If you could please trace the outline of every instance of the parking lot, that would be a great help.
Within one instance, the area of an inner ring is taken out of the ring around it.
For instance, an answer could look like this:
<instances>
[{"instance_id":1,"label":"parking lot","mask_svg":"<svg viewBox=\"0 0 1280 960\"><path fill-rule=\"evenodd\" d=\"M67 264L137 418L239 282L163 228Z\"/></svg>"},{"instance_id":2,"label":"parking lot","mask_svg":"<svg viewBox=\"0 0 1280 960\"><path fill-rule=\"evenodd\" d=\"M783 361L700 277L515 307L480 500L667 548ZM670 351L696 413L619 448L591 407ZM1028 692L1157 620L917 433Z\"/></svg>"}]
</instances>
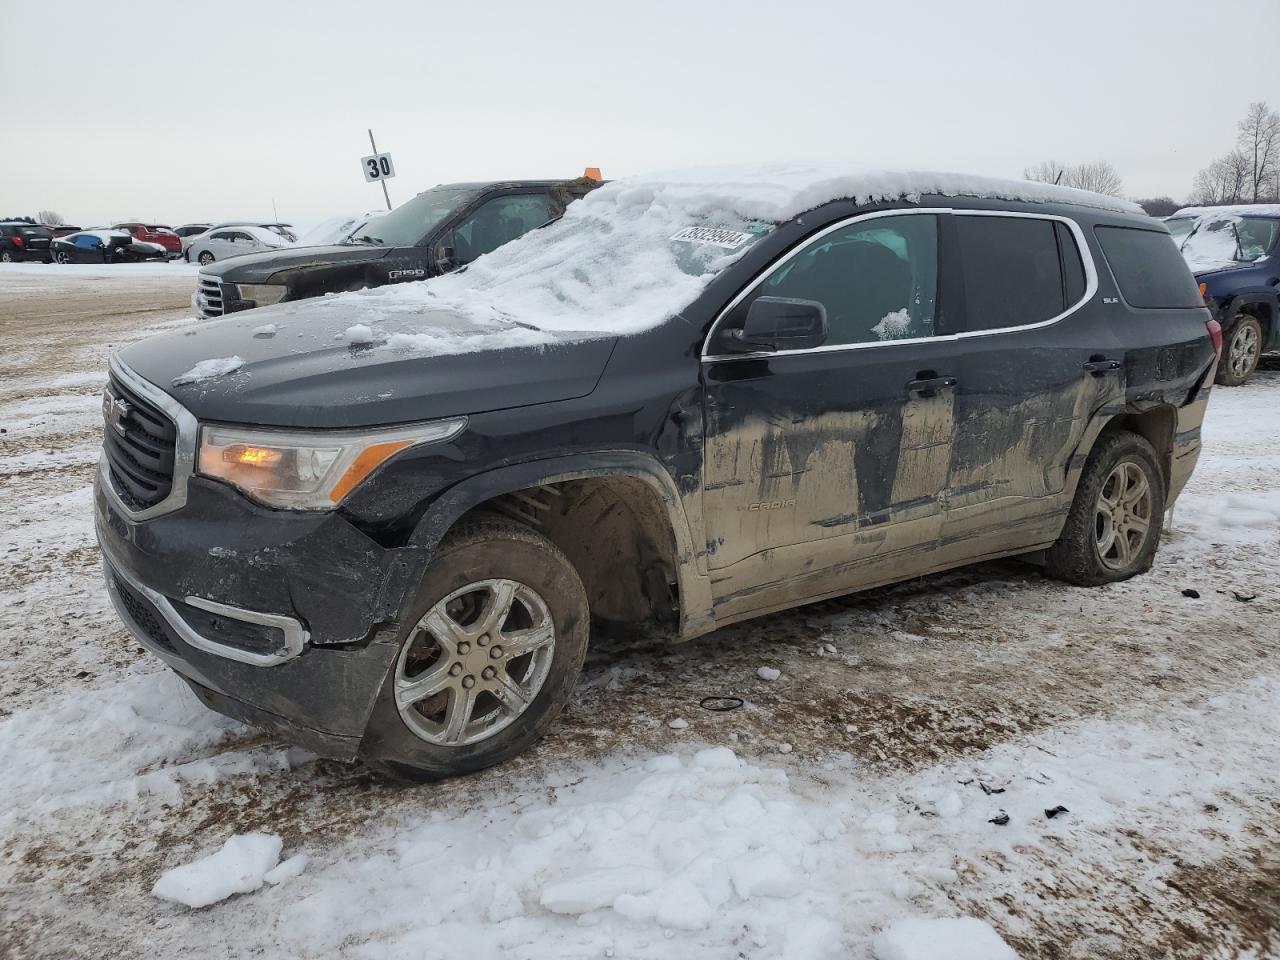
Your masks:
<instances>
[{"instance_id":1,"label":"parking lot","mask_svg":"<svg viewBox=\"0 0 1280 960\"><path fill-rule=\"evenodd\" d=\"M1241 388L1216 389L1204 428L1204 453L1151 574L1092 591L1064 586L1015 561L990 564L770 616L675 647L658 638L594 638L576 699L548 737L518 761L460 780L413 788L388 783L359 767L318 760L209 712L127 636L102 589L89 494L101 431L100 395L109 348L190 320L191 269L161 266L104 277L73 269L0 271L0 605L6 668L0 675L0 761L13 803L0 812L0 957L330 956L340 949L383 956L654 957L679 956L820 957L863 948L873 930L913 908L986 918L1023 957L1083 958L1264 956L1280 949L1280 624L1280 368L1273 364ZM682 844L713 874L725 852L710 837L750 844L763 864L785 863L790 881L757 900L726 901L705 918L641 907L630 922L575 905L572 886L597 868ZM311 861L300 878L192 912L149 896L158 874L249 830L271 831ZM706 696L742 697L742 708L718 713L699 706Z\"/></svg>"}]
</instances>

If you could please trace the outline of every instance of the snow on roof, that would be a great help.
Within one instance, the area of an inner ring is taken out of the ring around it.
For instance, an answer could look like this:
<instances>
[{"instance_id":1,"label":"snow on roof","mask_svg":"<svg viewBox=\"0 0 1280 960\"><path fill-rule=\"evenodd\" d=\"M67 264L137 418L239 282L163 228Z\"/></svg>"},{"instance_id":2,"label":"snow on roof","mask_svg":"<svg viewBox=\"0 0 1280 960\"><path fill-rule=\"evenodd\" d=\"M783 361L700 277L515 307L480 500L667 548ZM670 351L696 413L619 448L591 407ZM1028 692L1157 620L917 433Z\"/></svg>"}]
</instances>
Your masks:
<instances>
[{"instance_id":1,"label":"snow on roof","mask_svg":"<svg viewBox=\"0 0 1280 960\"><path fill-rule=\"evenodd\" d=\"M445 310L491 330L524 324L545 332L631 333L658 325L688 306L715 275L743 254L755 239L776 225L833 200L846 199L862 204L938 195L1072 204L1141 215L1141 209L1128 201L1047 184L927 171L860 170L842 165L767 164L673 171L610 182L570 205L562 219L500 247L459 272L426 281L394 285L328 298L317 306L309 302L299 309L336 311L353 322L388 325L374 330L403 348L434 349L423 313ZM688 234L688 228L712 228Z\"/></svg>"},{"instance_id":2,"label":"snow on roof","mask_svg":"<svg viewBox=\"0 0 1280 960\"><path fill-rule=\"evenodd\" d=\"M1231 204L1224 205L1190 206L1179 209L1171 216L1176 218L1189 217L1197 217L1210 214L1219 215L1280 217L1280 204Z\"/></svg>"}]
</instances>

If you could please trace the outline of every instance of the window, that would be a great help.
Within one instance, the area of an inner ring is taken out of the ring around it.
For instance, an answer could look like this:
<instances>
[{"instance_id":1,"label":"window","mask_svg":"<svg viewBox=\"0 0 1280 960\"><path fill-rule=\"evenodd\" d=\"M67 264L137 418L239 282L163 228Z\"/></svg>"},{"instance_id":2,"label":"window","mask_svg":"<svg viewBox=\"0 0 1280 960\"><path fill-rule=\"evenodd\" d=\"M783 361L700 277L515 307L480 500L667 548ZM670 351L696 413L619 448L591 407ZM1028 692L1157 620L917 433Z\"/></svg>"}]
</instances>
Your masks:
<instances>
[{"instance_id":1,"label":"window","mask_svg":"<svg viewBox=\"0 0 1280 960\"><path fill-rule=\"evenodd\" d=\"M956 220L964 285L967 330L986 330L1021 326L1043 322L1063 313L1066 303L1055 221L1037 218L957 215Z\"/></svg>"},{"instance_id":2,"label":"window","mask_svg":"<svg viewBox=\"0 0 1280 960\"><path fill-rule=\"evenodd\" d=\"M488 201L453 230L454 257L461 263L468 263L489 252L546 223L551 217L549 197L543 194L501 196Z\"/></svg>"},{"instance_id":3,"label":"window","mask_svg":"<svg viewBox=\"0 0 1280 960\"><path fill-rule=\"evenodd\" d=\"M1125 301L1132 306L1142 308L1186 308L1203 306L1203 301L1194 278L1171 238L1164 233L1130 228L1098 226L1094 231Z\"/></svg>"},{"instance_id":4,"label":"window","mask_svg":"<svg viewBox=\"0 0 1280 960\"><path fill-rule=\"evenodd\" d=\"M1078 245L1072 232L1065 223L1055 221L1055 226L1064 281L1064 298L1066 307L1074 306L1084 297L1086 286L1086 278Z\"/></svg>"},{"instance_id":5,"label":"window","mask_svg":"<svg viewBox=\"0 0 1280 960\"><path fill-rule=\"evenodd\" d=\"M933 336L937 293L937 219L935 215L911 214L879 218L853 223L821 237L775 268L750 296L736 306L727 321L727 328L741 327L752 300L759 296L805 299L820 302L826 309L829 328L828 345L866 343Z\"/></svg>"},{"instance_id":6,"label":"window","mask_svg":"<svg viewBox=\"0 0 1280 960\"><path fill-rule=\"evenodd\" d=\"M221 240L225 241L234 239L235 235L234 232L226 231L220 231L211 233L209 239L216 240Z\"/></svg>"}]
</instances>

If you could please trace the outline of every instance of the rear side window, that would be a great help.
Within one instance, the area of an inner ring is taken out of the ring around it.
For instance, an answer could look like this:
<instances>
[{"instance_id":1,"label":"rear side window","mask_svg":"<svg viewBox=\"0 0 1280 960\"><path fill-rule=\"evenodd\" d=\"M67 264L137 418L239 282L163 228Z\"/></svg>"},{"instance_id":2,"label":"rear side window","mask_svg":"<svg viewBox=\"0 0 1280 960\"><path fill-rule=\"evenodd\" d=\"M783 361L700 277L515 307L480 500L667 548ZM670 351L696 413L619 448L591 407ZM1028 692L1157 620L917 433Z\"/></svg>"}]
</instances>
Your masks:
<instances>
[{"instance_id":1,"label":"rear side window","mask_svg":"<svg viewBox=\"0 0 1280 960\"><path fill-rule=\"evenodd\" d=\"M1063 270L1065 301L1067 306L1075 305L1084 297L1086 286L1086 278L1079 250L1074 236L1065 223L1055 221L1055 227Z\"/></svg>"},{"instance_id":2,"label":"rear side window","mask_svg":"<svg viewBox=\"0 0 1280 960\"><path fill-rule=\"evenodd\" d=\"M1197 284L1172 238L1167 233L1130 228L1100 226L1095 228L1095 235L1125 300L1129 305L1140 308L1189 308L1202 306L1203 302Z\"/></svg>"},{"instance_id":3,"label":"rear side window","mask_svg":"<svg viewBox=\"0 0 1280 960\"><path fill-rule=\"evenodd\" d=\"M1021 326L1043 322L1063 313L1065 304L1064 278L1055 221L1036 218L958 215L956 219L966 302L966 330L983 330Z\"/></svg>"}]
</instances>

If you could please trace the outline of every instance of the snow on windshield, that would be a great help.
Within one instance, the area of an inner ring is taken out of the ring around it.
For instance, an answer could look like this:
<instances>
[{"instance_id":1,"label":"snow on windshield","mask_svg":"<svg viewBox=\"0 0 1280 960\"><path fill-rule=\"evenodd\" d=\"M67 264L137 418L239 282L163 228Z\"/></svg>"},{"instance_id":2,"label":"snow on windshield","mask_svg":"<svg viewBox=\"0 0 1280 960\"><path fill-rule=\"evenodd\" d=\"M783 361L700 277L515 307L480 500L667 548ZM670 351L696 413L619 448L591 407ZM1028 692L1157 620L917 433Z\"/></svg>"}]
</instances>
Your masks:
<instances>
[{"instance_id":1,"label":"snow on windshield","mask_svg":"<svg viewBox=\"0 0 1280 960\"><path fill-rule=\"evenodd\" d=\"M413 335L412 317L432 311L447 311L486 327L520 325L548 333L628 334L656 326L688 306L716 274L740 257L770 227L837 198L863 203L916 198L929 194L1078 204L1140 214L1140 208L1126 201L1053 185L933 172L858 171L845 166L771 164L681 171L637 177L604 185L569 206L563 219L528 234L473 262L467 270L422 282L402 284L330 298L319 309L341 310L355 322L374 326L391 320L396 333ZM414 342L402 336L396 342L403 348Z\"/></svg>"},{"instance_id":2,"label":"snow on windshield","mask_svg":"<svg viewBox=\"0 0 1280 960\"><path fill-rule=\"evenodd\" d=\"M1200 217L1190 234L1183 242L1181 249L1184 258L1193 271L1203 271L1253 261L1265 256L1274 244L1280 221L1255 217L1247 218L1231 214L1214 213Z\"/></svg>"}]
</instances>

